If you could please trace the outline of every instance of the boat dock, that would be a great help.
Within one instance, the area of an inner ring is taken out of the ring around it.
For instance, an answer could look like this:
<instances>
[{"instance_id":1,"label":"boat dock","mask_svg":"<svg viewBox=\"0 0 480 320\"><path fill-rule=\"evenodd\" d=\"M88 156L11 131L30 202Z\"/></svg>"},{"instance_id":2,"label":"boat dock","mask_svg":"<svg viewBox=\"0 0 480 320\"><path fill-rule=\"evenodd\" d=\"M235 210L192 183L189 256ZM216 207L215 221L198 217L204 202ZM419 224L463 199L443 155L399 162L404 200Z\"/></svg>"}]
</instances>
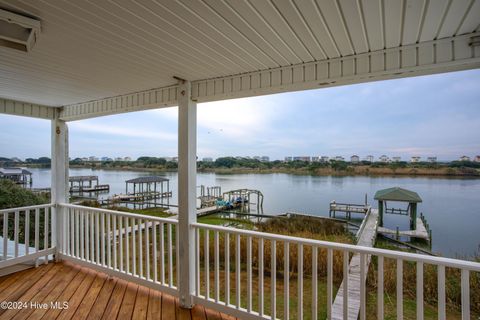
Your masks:
<instances>
[{"instance_id":1,"label":"boat dock","mask_svg":"<svg viewBox=\"0 0 480 320\"><path fill-rule=\"evenodd\" d=\"M147 192L132 194L124 194L114 195L112 198L113 201L128 202L134 202L143 201L162 198L167 198L172 197L172 191L167 191L169 192L162 192L164 193L156 192Z\"/></svg>"},{"instance_id":2,"label":"boat dock","mask_svg":"<svg viewBox=\"0 0 480 320\"><path fill-rule=\"evenodd\" d=\"M365 263L365 274L363 280L361 277L361 259L360 254L354 254L350 261L348 270L347 297L348 301L347 305L348 319L354 320L358 319L360 308L360 287L361 281L366 281L366 276L368 273L368 269L370 262L370 256L366 256ZM357 234L357 245L367 247L373 247L375 242L379 220L378 209L368 209L366 215L366 216ZM332 319L344 320L344 308L343 304L344 296L345 281L343 281L338 291L332 306Z\"/></svg>"},{"instance_id":3,"label":"boat dock","mask_svg":"<svg viewBox=\"0 0 480 320\"><path fill-rule=\"evenodd\" d=\"M426 226L421 218L416 218L416 228L413 230L408 230L404 231L394 230L383 227L378 227L378 232L383 234L390 235L394 235L398 238L402 236L407 236L411 238L416 238L423 239L429 241L430 241L430 232L428 231Z\"/></svg>"},{"instance_id":4,"label":"boat dock","mask_svg":"<svg viewBox=\"0 0 480 320\"><path fill-rule=\"evenodd\" d=\"M335 218L337 212L344 212L347 219L351 219L351 214L354 213L364 214L364 216L367 212L369 207L367 203L363 204L337 203L335 200L330 203L329 210L329 216Z\"/></svg>"},{"instance_id":5,"label":"boat dock","mask_svg":"<svg viewBox=\"0 0 480 320\"><path fill-rule=\"evenodd\" d=\"M226 210L226 207L224 206L209 206L211 207L200 208L202 209L197 209L197 217L205 216L225 210Z\"/></svg>"},{"instance_id":6,"label":"boat dock","mask_svg":"<svg viewBox=\"0 0 480 320\"><path fill-rule=\"evenodd\" d=\"M95 193L103 192L107 192L110 190L110 186L107 184L99 184L98 176L69 176L69 193L90 193L97 192Z\"/></svg>"}]
</instances>

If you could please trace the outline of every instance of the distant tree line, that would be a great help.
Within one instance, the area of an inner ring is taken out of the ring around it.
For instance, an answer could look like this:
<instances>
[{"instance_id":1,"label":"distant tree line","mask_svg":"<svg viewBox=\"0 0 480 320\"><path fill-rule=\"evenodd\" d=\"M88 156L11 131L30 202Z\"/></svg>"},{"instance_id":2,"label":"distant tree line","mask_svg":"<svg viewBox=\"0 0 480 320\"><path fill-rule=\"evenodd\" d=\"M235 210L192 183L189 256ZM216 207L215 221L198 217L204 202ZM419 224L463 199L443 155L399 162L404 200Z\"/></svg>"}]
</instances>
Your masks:
<instances>
[{"instance_id":1,"label":"distant tree line","mask_svg":"<svg viewBox=\"0 0 480 320\"><path fill-rule=\"evenodd\" d=\"M343 171L351 169L357 166L368 166L372 168L388 168L393 170L403 168L422 168L431 169L448 168L464 170L472 170L480 169L480 162L468 161L434 162L421 162L413 163L405 161L391 162L374 162L362 161L355 163L345 161L333 160L325 162L313 162L297 160L287 162L278 160L272 161L261 161L257 159L238 157L220 157L213 161L198 161L197 166L199 170L217 169L233 169L237 168L256 169L284 169L289 170L293 169L314 170L321 168L330 168L335 171ZM91 161L80 158L71 159L70 164L73 167L112 168L132 167L133 168L153 168L173 170L178 168L178 162L160 157L146 156L141 156L135 160L129 161ZM0 157L0 166L17 166L21 165L45 167L49 167L51 162L50 157L28 158L23 162L15 162L8 158Z\"/></svg>"}]
</instances>

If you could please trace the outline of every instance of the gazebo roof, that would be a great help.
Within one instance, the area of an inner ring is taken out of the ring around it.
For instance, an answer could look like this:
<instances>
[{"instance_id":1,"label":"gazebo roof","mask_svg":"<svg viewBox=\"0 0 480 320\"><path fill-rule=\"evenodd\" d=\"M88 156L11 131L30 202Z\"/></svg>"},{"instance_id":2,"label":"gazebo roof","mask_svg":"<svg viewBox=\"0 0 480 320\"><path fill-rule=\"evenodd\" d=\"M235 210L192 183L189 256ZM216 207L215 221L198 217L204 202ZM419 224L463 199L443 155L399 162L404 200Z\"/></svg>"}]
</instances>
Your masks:
<instances>
[{"instance_id":1,"label":"gazebo roof","mask_svg":"<svg viewBox=\"0 0 480 320\"><path fill-rule=\"evenodd\" d=\"M128 180L126 180L126 183L149 183L162 182L169 181L169 179L159 176L147 176L143 177L140 177Z\"/></svg>"},{"instance_id":2,"label":"gazebo roof","mask_svg":"<svg viewBox=\"0 0 480 320\"><path fill-rule=\"evenodd\" d=\"M405 189L398 187L393 187L391 188L384 189L376 192L374 198L376 200L380 200L387 201L385 200L402 202L417 203L422 202L422 200L416 192Z\"/></svg>"},{"instance_id":3,"label":"gazebo roof","mask_svg":"<svg viewBox=\"0 0 480 320\"><path fill-rule=\"evenodd\" d=\"M19 175L31 175L33 174L29 171L23 168L12 167L10 168L0 168L0 174L8 176Z\"/></svg>"}]
</instances>

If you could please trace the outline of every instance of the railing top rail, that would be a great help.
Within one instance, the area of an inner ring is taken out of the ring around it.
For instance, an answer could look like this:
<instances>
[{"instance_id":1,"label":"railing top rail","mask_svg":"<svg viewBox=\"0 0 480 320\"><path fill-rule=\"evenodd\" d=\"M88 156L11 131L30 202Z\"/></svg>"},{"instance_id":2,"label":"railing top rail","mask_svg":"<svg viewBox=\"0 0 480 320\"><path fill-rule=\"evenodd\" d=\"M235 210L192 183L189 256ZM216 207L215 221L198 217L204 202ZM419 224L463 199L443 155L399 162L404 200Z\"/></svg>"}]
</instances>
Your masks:
<instances>
[{"instance_id":1,"label":"railing top rail","mask_svg":"<svg viewBox=\"0 0 480 320\"><path fill-rule=\"evenodd\" d=\"M405 260L410 261L423 262L428 264L441 265L448 267L458 268L478 272L480 272L480 263L443 257L429 256L413 253L367 247L318 240L280 235L242 229L238 229L227 227L197 223L192 223L193 227L226 232L233 234L247 235L249 236L278 241L284 241L306 245L310 245L328 249L350 251L350 252L381 256L388 258Z\"/></svg>"},{"instance_id":2,"label":"railing top rail","mask_svg":"<svg viewBox=\"0 0 480 320\"><path fill-rule=\"evenodd\" d=\"M12 212L28 210L39 209L50 207L52 207L55 205L51 203L47 204L37 205L31 206L19 207L13 208L9 208L0 210L0 214L6 213L10 213Z\"/></svg>"},{"instance_id":3,"label":"railing top rail","mask_svg":"<svg viewBox=\"0 0 480 320\"><path fill-rule=\"evenodd\" d=\"M343 203L339 202L332 202L334 201L330 202L330 205L344 206L359 207L370 207L370 205L362 204Z\"/></svg>"},{"instance_id":4,"label":"railing top rail","mask_svg":"<svg viewBox=\"0 0 480 320\"><path fill-rule=\"evenodd\" d=\"M372 209L370 206L367 209L367 211L363 220L356 234L357 241L365 226L368 218L371 213Z\"/></svg>"},{"instance_id":5,"label":"railing top rail","mask_svg":"<svg viewBox=\"0 0 480 320\"><path fill-rule=\"evenodd\" d=\"M161 222L173 224L178 224L178 220L169 218L162 218L153 216L130 213L120 211L105 209L75 205L71 204L61 203L60 206L67 208L82 210L87 210L101 213L110 214L127 217L142 219L148 219L148 220Z\"/></svg>"}]
</instances>

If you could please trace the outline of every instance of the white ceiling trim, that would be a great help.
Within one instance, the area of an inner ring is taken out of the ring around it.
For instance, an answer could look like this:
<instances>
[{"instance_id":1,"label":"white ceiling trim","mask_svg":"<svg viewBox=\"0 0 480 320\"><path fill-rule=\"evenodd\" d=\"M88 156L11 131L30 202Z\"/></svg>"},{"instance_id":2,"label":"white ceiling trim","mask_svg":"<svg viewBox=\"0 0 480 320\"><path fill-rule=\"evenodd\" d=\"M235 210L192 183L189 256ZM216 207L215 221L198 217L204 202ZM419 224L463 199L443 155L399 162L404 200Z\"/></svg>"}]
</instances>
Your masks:
<instances>
[{"instance_id":1,"label":"white ceiling trim","mask_svg":"<svg viewBox=\"0 0 480 320\"><path fill-rule=\"evenodd\" d=\"M0 98L0 113L8 114L10 115L25 116L43 119L53 120L59 110L58 108L30 103L12 100L8 99Z\"/></svg>"}]
</instances>

